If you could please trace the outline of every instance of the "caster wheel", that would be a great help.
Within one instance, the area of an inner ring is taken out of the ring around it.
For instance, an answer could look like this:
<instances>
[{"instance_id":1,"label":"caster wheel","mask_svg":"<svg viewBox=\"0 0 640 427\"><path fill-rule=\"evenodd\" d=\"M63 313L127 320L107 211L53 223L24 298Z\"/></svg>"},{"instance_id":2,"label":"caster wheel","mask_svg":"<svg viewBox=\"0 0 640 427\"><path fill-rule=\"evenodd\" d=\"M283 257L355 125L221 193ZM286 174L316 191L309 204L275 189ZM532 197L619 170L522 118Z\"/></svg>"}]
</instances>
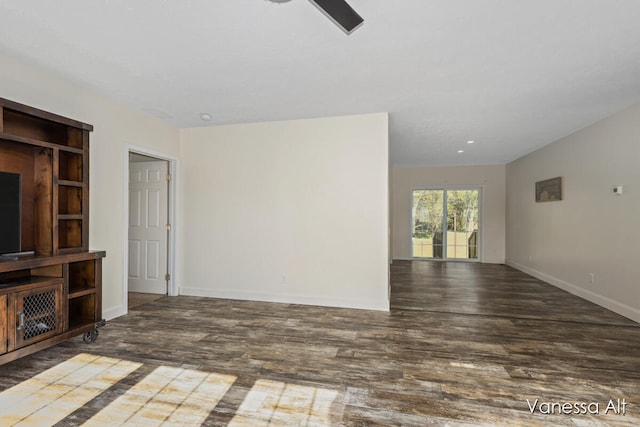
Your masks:
<instances>
[{"instance_id":1,"label":"caster wheel","mask_svg":"<svg viewBox=\"0 0 640 427\"><path fill-rule=\"evenodd\" d=\"M94 342L97 338L99 334L98 330L96 329L93 330L85 333L83 337L83 341L87 344Z\"/></svg>"}]
</instances>

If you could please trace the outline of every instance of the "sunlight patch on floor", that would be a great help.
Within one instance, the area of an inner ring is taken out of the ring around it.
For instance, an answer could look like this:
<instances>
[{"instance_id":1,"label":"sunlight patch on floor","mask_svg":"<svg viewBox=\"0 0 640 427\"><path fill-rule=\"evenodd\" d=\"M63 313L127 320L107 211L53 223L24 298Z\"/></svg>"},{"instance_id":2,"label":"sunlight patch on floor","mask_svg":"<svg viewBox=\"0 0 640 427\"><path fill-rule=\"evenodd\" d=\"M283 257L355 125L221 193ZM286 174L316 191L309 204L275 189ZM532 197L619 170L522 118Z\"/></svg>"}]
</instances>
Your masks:
<instances>
[{"instance_id":1,"label":"sunlight patch on floor","mask_svg":"<svg viewBox=\"0 0 640 427\"><path fill-rule=\"evenodd\" d=\"M145 426L199 426L204 422L238 378L233 376L175 367L159 366L83 424L88 427L110 425ZM16 426L21 427L50 426L60 422L144 365L124 360L87 354L80 354L0 393L0 426ZM229 425L237 427L242 426L299 425L330 426L337 415L342 413L342 408L337 408L339 392L332 390L268 380L257 380L248 392Z\"/></svg>"},{"instance_id":2,"label":"sunlight patch on floor","mask_svg":"<svg viewBox=\"0 0 640 427\"><path fill-rule=\"evenodd\" d=\"M58 422L143 365L141 364L117 359L86 354L80 354L39 374L34 377L0 393L0 426L50 426Z\"/></svg>"},{"instance_id":3,"label":"sunlight patch on floor","mask_svg":"<svg viewBox=\"0 0 640 427\"><path fill-rule=\"evenodd\" d=\"M337 391L266 380L258 380L251 389L228 426L237 427L242 426L299 425L327 426L332 425L331 418L332 406L338 395Z\"/></svg>"},{"instance_id":4,"label":"sunlight patch on floor","mask_svg":"<svg viewBox=\"0 0 640 427\"><path fill-rule=\"evenodd\" d=\"M235 376L217 374L179 368L161 366L155 370L121 396L115 400L83 425L88 426L123 425L164 426L197 426L203 422L236 380Z\"/></svg>"}]
</instances>

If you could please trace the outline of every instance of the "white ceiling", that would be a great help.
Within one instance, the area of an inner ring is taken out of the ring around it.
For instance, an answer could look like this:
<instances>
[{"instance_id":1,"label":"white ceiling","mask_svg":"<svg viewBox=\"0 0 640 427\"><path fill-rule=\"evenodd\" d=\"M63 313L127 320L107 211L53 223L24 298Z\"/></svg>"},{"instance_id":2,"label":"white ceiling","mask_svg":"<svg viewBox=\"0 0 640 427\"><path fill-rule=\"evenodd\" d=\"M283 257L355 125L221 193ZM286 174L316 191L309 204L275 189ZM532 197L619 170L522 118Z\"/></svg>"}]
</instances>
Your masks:
<instances>
[{"instance_id":1,"label":"white ceiling","mask_svg":"<svg viewBox=\"0 0 640 427\"><path fill-rule=\"evenodd\" d=\"M280 4L259 0L0 0L0 51L45 68L136 109L147 112L180 127L318 117L389 111L392 163L399 166L489 164L506 163L640 100L640 0L348 0L366 22L349 36L340 30L307 0L295 0ZM214 119L207 123L200 121L199 113L210 112Z\"/></svg>"}]
</instances>

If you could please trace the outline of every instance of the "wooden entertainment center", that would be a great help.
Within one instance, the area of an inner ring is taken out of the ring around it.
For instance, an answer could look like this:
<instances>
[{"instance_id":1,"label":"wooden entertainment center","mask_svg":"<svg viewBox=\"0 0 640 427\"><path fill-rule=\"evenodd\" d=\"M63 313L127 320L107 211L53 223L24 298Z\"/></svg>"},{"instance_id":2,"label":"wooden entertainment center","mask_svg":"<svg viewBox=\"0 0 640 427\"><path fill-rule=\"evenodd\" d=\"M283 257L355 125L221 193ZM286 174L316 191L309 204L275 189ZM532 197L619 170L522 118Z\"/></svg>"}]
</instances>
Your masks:
<instances>
[{"instance_id":1,"label":"wooden entertainment center","mask_svg":"<svg viewBox=\"0 0 640 427\"><path fill-rule=\"evenodd\" d=\"M89 134L94 128L90 125L8 100L0 98L0 171L21 174L21 256L0 259L0 365L82 334L86 343L96 340L98 333L97 328L104 325L102 317L102 259L107 254L103 251L89 251Z\"/></svg>"}]
</instances>

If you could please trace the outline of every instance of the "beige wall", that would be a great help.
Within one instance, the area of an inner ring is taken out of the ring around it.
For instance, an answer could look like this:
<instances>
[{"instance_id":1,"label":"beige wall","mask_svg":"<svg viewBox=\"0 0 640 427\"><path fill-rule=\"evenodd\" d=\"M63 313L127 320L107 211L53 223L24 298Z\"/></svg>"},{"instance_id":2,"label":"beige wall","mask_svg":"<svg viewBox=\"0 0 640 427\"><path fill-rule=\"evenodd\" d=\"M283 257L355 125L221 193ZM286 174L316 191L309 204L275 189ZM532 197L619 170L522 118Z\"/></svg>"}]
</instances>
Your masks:
<instances>
[{"instance_id":1,"label":"beige wall","mask_svg":"<svg viewBox=\"0 0 640 427\"><path fill-rule=\"evenodd\" d=\"M640 239L640 105L636 105L511 163L507 167L507 261L510 265L635 320L640 322L640 263L638 258ZM534 203L534 182L558 176L563 178L563 200L556 202ZM612 195L613 185L624 185L623 195ZM595 280L591 284L588 274L593 272Z\"/></svg>"},{"instance_id":2,"label":"beige wall","mask_svg":"<svg viewBox=\"0 0 640 427\"><path fill-rule=\"evenodd\" d=\"M183 196L184 280L180 294L388 310L388 117L386 113L355 116L185 129L181 130L181 148L183 171Z\"/></svg>"},{"instance_id":3,"label":"beige wall","mask_svg":"<svg viewBox=\"0 0 640 427\"><path fill-rule=\"evenodd\" d=\"M488 166L433 167L423 168L394 168L392 172L392 254L394 259L411 259L411 194L414 189L437 186L481 186L483 195L481 216L482 226L482 261L488 263L504 263L505 259L505 165Z\"/></svg>"},{"instance_id":4,"label":"beige wall","mask_svg":"<svg viewBox=\"0 0 640 427\"><path fill-rule=\"evenodd\" d=\"M386 114L186 130L185 138L194 144L183 144L186 163L180 170L189 172L181 193L184 219L174 225L179 236L177 262L180 274L175 278L181 293L382 309L388 309L388 120ZM14 58L0 55L0 96L94 125L91 141L90 247L108 251L103 270L104 295L103 314L108 319L124 314L127 222L125 212L127 165L126 150L132 146L174 158L180 158L180 131L156 119L117 104L88 89ZM272 227L267 235L260 233Z\"/></svg>"},{"instance_id":5,"label":"beige wall","mask_svg":"<svg viewBox=\"0 0 640 427\"><path fill-rule=\"evenodd\" d=\"M0 54L0 96L12 100L94 125L94 131L91 135L90 170L91 193L90 204L90 245L92 249L107 250L103 266L103 314L108 319L125 313L126 309L123 305L124 274L126 258L125 243L127 228L124 211L125 183L128 167L125 147L130 144L146 148L172 156L179 156L179 135L176 129L158 120L114 103L107 99L61 78L15 59Z\"/></svg>"}]
</instances>

